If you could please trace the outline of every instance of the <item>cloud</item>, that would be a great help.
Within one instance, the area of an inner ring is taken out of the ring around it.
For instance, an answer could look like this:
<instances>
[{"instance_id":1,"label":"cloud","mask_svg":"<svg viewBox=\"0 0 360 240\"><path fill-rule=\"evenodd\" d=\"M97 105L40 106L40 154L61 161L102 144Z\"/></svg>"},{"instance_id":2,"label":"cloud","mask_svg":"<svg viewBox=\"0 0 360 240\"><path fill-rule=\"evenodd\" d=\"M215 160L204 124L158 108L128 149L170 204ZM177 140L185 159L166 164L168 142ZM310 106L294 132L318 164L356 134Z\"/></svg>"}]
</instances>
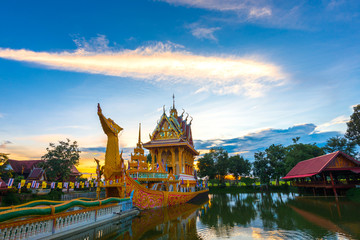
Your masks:
<instances>
[{"instance_id":1,"label":"cloud","mask_svg":"<svg viewBox=\"0 0 360 240\"><path fill-rule=\"evenodd\" d=\"M314 130L315 133L319 133L334 130L343 130L344 127L346 127L346 123L349 121L349 117L344 115L342 115L335 118L328 122L318 125Z\"/></svg>"},{"instance_id":2,"label":"cloud","mask_svg":"<svg viewBox=\"0 0 360 240\"><path fill-rule=\"evenodd\" d=\"M82 148L79 150L86 152L91 152L95 153L100 152L105 153L106 151L106 147L90 147L86 148Z\"/></svg>"},{"instance_id":3,"label":"cloud","mask_svg":"<svg viewBox=\"0 0 360 240\"><path fill-rule=\"evenodd\" d=\"M217 39L214 35L213 33L216 31L222 29L218 27L209 28L197 27L191 30L192 35L196 37L196 38L203 39L207 39L215 41L217 41Z\"/></svg>"},{"instance_id":4,"label":"cloud","mask_svg":"<svg viewBox=\"0 0 360 240\"><path fill-rule=\"evenodd\" d=\"M263 7L264 8L254 8L250 9L249 16L252 17L258 18L266 16L271 16L272 14L272 13L271 9Z\"/></svg>"},{"instance_id":5,"label":"cloud","mask_svg":"<svg viewBox=\"0 0 360 240\"><path fill-rule=\"evenodd\" d=\"M243 1L235 0L196 0L198 1L190 0L162 0L170 4L188 6L188 7L199 8L218 11L233 11L238 12L242 11L246 13L250 16L252 15L256 17L262 17L266 15L271 15L271 9L267 5L266 1L260 0L255 1L251 0L241 0ZM265 14L253 14L260 12L267 13Z\"/></svg>"},{"instance_id":6,"label":"cloud","mask_svg":"<svg viewBox=\"0 0 360 240\"><path fill-rule=\"evenodd\" d=\"M327 23L340 22L350 22L359 21L358 7L359 5L357 0L342 0L320 1L315 2L290 0L278 1L256 0L159 0L175 6L180 6L203 9L210 11L209 13L203 13L204 18L207 22L214 21L218 24L225 22L229 24L250 23L273 28L297 29L313 31L317 29L323 29ZM217 12L216 17L214 17L213 11Z\"/></svg>"},{"instance_id":7,"label":"cloud","mask_svg":"<svg viewBox=\"0 0 360 240\"><path fill-rule=\"evenodd\" d=\"M0 118L4 118L4 115L0 113Z\"/></svg>"},{"instance_id":8,"label":"cloud","mask_svg":"<svg viewBox=\"0 0 360 240\"><path fill-rule=\"evenodd\" d=\"M287 129L265 129L236 138L228 139L200 140L195 140L195 146L202 154L212 147L222 147L227 150L231 154L241 154L248 159L253 160L254 153L257 151L263 151L272 144L279 144L288 145L292 144L292 139L296 137L300 137L300 143L315 143L321 147L326 144L326 140L331 137L339 135L340 133L335 131L318 133L313 132L317 127L313 124L303 124L291 127Z\"/></svg>"},{"instance_id":9,"label":"cloud","mask_svg":"<svg viewBox=\"0 0 360 240\"><path fill-rule=\"evenodd\" d=\"M11 144L12 144L12 142L7 140L3 141L0 143L0 148L6 148L6 145Z\"/></svg>"},{"instance_id":10,"label":"cloud","mask_svg":"<svg viewBox=\"0 0 360 240\"><path fill-rule=\"evenodd\" d=\"M54 69L122 77L128 77L144 81L148 81L161 84L165 83L176 84L191 84L205 91L210 91L217 94L243 94L250 97L257 97L261 96L268 90L274 87L284 84L286 76L280 67L272 63L265 62L258 57L220 56L208 56L195 54L184 50L180 50L181 46L169 42L164 44L160 42L149 46L141 46L134 50L124 49L126 50L110 50L102 44L97 44L95 49L83 43L77 45L82 47L73 52L66 51L60 52L38 52L22 49L20 50L0 48L0 57L5 59L35 63ZM101 38L100 42L105 41Z\"/></svg>"}]
</instances>

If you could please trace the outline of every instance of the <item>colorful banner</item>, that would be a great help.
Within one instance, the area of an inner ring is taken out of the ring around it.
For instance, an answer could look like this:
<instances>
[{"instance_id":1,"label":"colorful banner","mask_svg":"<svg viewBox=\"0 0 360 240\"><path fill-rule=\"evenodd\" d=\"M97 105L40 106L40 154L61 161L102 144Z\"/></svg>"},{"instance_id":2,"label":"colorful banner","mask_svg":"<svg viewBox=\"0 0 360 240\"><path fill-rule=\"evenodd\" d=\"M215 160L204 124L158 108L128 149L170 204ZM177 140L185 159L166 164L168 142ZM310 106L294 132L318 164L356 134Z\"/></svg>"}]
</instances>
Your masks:
<instances>
[{"instance_id":1,"label":"colorful banner","mask_svg":"<svg viewBox=\"0 0 360 240\"><path fill-rule=\"evenodd\" d=\"M53 182L51 184L51 189L54 189L56 184L57 183Z\"/></svg>"},{"instance_id":2,"label":"colorful banner","mask_svg":"<svg viewBox=\"0 0 360 240\"><path fill-rule=\"evenodd\" d=\"M21 187L25 186L26 182L26 180L21 180Z\"/></svg>"},{"instance_id":3,"label":"colorful banner","mask_svg":"<svg viewBox=\"0 0 360 240\"><path fill-rule=\"evenodd\" d=\"M8 185L8 188L11 188L14 182L14 178L10 178L7 185Z\"/></svg>"},{"instance_id":4,"label":"colorful banner","mask_svg":"<svg viewBox=\"0 0 360 240\"><path fill-rule=\"evenodd\" d=\"M36 186L36 181L32 181L31 188L35 188Z\"/></svg>"},{"instance_id":5,"label":"colorful banner","mask_svg":"<svg viewBox=\"0 0 360 240\"><path fill-rule=\"evenodd\" d=\"M28 190L30 188L31 188L32 183L31 185L30 181L27 185Z\"/></svg>"},{"instance_id":6,"label":"colorful banner","mask_svg":"<svg viewBox=\"0 0 360 240\"><path fill-rule=\"evenodd\" d=\"M61 189L62 189L62 182L58 182L57 187Z\"/></svg>"}]
</instances>

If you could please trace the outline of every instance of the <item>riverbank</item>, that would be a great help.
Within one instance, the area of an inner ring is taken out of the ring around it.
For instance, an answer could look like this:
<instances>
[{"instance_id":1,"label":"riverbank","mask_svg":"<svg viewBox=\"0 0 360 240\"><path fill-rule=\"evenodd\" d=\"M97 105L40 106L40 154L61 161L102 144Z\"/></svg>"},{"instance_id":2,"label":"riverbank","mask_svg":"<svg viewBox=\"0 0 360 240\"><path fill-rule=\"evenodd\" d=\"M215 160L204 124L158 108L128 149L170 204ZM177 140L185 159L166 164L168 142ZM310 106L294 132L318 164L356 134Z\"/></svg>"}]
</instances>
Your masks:
<instances>
[{"instance_id":1,"label":"riverbank","mask_svg":"<svg viewBox=\"0 0 360 240\"><path fill-rule=\"evenodd\" d=\"M295 187L284 184L282 185L276 186L271 185L269 186L258 186L260 185L252 186L209 186L209 192L210 194L217 193L234 193L232 194L241 193L248 193L269 192L294 192L295 194L299 190Z\"/></svg>"}]
</instances>

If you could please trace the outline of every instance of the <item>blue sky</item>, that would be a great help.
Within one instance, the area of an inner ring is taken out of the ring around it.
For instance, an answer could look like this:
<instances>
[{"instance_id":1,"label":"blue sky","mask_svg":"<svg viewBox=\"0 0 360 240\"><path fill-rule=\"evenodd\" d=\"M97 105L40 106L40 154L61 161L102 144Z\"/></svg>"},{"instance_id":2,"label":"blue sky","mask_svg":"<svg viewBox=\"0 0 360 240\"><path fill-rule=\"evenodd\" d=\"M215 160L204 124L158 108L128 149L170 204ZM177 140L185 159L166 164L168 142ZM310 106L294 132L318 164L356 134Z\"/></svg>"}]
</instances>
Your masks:
<instances>
[{"instance_id":1,"label":"blue sky","mask_svg":"<svg viewBox=\"0 0 360 240\"><path fill-rule=\"evenodd\" d=\"M360 20L360 1L318 1L314 2L302 1L223 0L95 1L82 1L1 1L0 6L0 152L10 153L13 159L37 159L43 155L48 143L69 138L77 141L84 150L81 163L84 168L92 166L92 156L103 158L103 151L93 151L105 146L106 140L96 116L96 106L99 101L105 115L115 120L124 130L120 138L120 147L129 150L136 144L138 123L142 122L143 142L147 140L162 112L162 106L171 107L173 92L176 97L176 106L181 113L183 107L193 118L193 135L200 151L219 144L228 144L230 153L242 153L250 157L254 151L263 149L272 143L288 144L295 135L300 136L302 141L323 144L328 137L344 133L353 105L359 104Z\"/></svg>"}]
</instances>

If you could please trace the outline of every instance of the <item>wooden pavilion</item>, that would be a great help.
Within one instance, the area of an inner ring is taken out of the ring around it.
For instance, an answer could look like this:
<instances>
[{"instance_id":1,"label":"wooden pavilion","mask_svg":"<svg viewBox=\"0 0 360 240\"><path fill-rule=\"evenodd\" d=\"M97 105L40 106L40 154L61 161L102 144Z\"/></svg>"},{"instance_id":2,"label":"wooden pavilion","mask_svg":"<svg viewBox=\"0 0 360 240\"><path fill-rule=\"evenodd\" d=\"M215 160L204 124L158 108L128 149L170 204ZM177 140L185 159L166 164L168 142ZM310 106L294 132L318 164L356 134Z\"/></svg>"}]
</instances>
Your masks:
<instances>
[{"instance_id":1,"label":"wooden pavilion","mask_svg":"<svg viewBox=\"0 0 360 240\"><path fill-rule=\"evenodd\" d=\"M293 180L293 185L301 188L312 189L313 193L315 194L317 190L323 190L324 194L327 195L327 190L332 190L335 196L351 188L360 187L360 162L348 155L340 151L339 151L299 162L283 179L286 180Z\"/></svg>"}]
</instances>

